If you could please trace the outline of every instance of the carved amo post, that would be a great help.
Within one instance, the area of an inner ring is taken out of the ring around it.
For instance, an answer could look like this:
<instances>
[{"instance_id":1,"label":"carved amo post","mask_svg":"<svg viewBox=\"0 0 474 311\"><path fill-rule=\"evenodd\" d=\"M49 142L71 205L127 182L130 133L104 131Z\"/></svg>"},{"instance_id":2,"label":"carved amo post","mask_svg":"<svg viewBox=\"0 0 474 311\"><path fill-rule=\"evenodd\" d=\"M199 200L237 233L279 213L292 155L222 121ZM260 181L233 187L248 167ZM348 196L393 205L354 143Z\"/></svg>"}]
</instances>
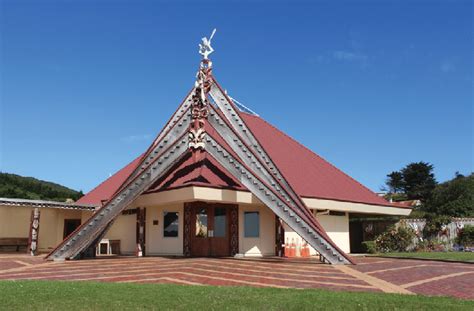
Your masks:
<instances>
[{"instance_id":1,"label":"carved amo post","mask_svg":"<svg viewBox=\"0 0 474 311\"><path fill-rule=\"evenodd\" d=\"M230 209L230 255L233 256L237 255L239 252L239 236L238 231L239 225L238 221L239 217L238 212L238 205L233 205Z\"/></svg>"},{"instance_id":2,"label":"carved amo post","mask_svg":"<svg viewBox=\"0 0 474 311\"><path fill-rule=\"evenodd\" d=\"M145 229L146 223L146 209L144 208L137 208L137 235L136 233L137 243L136 256L138 257L142 257L145 253L145 233L146 227Z\"/></svg>"},{"instance_id":3,"label":"carved amo post","mask_svg":"<svg viewBox=\"0 0 474 311\"><path fill-rule=\"evenodd\" d=\"M34 208L32 211L31 215L31 219L29 237L29 251L31 255L31 256L35 256L37 252L38 248L39 233L39 229L40 213L39 208Z\"/></svg>"}]
</instances>

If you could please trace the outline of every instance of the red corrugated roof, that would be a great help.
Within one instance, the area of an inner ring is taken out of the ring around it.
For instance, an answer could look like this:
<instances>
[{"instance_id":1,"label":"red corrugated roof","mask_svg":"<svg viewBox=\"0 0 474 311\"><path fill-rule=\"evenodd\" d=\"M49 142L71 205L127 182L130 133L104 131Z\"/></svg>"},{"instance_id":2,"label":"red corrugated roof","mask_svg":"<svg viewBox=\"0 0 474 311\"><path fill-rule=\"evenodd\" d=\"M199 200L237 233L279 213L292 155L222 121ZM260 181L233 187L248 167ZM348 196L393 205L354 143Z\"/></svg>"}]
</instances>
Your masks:
<instances>
[{"instance_id":1,"label":"red corrugated roof","mask_svg":"<svg viewBox=\"0 0 474 311\"><path fill-rule=\"evenodd\" d=\"M365 203L379 205L393 205L364 186L301 144L259 117L245 113L241 113L241 117L280 170L281 172L298 194L303 197L308 197Z\"/></svg>"},{"instance_id":2,"label":"red corrugated roof","mask_svg":"<svg viewBox=\"0 0 474 311\"><path fill-rule=\"evenodd\" d=\"M281 171L284 176L299 195L305 197L364 203L377 205L398 206L390 203L350 177L319 156L259 117L241 112L242 118ZM226 187L230 185L215 173L223 168L214 161L209 162L199 166L199 169L192 167L193 163L189 159L176 168L182 172L189 170L189 175L185 177L171 174L166 179L154 184L148 191L157 191L191 185L207 185L215 187ZM86 204L101 204L101 200L108 200L138 165L143 155L140 156L80 199L77 203ZM208 131L216 131L212 128L206 127ZM209 163L217 168L210 169ZM240 184L234 188L243 189ZM234 181L230 176L225 176Z\"/></svg>"},{"instance_id":3,"label":"red corrugated roof","mask_svg":"<svg viewBox=\"0 0 474 311\"><path fill-rule=\"evenodd\" d=\"M84 204L88 204L101 205L101 202L109 199L121 185L135 169L139 164L142 158L143 154L142 154L113 175L100 184L95 188L79 199L76 203Z\"/></svg>"}]
</instances>

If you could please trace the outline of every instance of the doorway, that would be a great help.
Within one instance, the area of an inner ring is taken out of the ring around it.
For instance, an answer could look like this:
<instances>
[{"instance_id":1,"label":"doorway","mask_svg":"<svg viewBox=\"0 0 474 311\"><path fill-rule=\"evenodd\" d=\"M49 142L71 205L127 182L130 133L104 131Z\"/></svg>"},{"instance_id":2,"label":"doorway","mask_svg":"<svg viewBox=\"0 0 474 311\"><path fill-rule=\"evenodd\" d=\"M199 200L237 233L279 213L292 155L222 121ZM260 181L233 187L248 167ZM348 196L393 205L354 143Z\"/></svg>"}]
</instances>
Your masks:
<instances>
[{"instance_id":1,"label":"doorway","mask_svg":"<svg viewBox=\"0 0 474 311\"><path fill-rule=\"evenodd\" d=\"M64 239L68 236L74 231L81 225L81 219L65 219L64 222L63 239Z\"/></svg>"},{"instance_id":2,"label":"doorway","mask_svg":"<svg viewBox=\"0 0 474 311\"><path fill-rule=\"evenodd\" d=\"M222 204L213 204L201 202L188 203L187 207L190 211L189 216L189 233L190 255L197 257L223 257L231 255L231 224L232 220L231 213L233 206Z\"/></svg>"}]
</instances>

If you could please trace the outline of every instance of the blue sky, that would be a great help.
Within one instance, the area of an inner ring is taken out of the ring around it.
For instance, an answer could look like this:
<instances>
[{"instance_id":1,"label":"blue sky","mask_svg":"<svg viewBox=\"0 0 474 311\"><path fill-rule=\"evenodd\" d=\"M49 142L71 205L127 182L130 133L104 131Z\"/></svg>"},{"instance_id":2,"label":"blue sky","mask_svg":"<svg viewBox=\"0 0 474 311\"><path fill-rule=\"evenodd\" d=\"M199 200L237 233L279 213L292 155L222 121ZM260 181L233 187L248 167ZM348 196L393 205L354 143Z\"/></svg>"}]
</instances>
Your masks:
<instances>
[{"instance_id":1,"label":"blue sky","mask_svg":"<svg viewBox=\"0 0 474 311\"><path fill-rule=\"evenodd\" d=\"M466 174L473 170L473 1L352 1L278 2L200 2L101 1L16 1L2 0L0 17L1 51L0 170L57 182L87 192L145 149L192 86L199 61L197 46L201 37L209 34L215 26L218 30L213 42L214 73L220 83L232 96L253 109L266 119L371 189L377 191L384 183L386 174L413 161L426 161L434 164L438 181L450 179L456 170Z\"/></svg>"}]
</instances>

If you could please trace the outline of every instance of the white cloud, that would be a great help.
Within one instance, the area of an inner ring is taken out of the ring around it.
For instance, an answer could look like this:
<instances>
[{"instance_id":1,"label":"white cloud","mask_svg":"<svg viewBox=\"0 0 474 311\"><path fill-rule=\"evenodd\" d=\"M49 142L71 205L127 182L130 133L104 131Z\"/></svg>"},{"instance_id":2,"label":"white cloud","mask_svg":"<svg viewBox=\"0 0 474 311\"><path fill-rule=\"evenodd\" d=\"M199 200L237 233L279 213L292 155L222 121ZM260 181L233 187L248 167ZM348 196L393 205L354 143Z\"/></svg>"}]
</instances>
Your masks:
<instances>
[{"instance_id":1,"label":"white cloud","mask_svg":"<svg viewBox=\"0 0 474 311\"><path fill-rule=\"evenodd\" d=\"M456 70L454 63L450 61L446 60L447 61L443 61L440 65L440 70L445 73L452 72Z\"/></svg>"},{"instance_id":2,"label":"white cloud","mask_svg":"<svg viewBox=\"0 0 474 311\"><path fill-rule=\"evenodd\" d=\"M340 51L334 51L332 54L333 57L338 60L347 61L365 61L367 58L367 56L363 54L359 53L352 52L348 51L338 50Z\"/></svg>"}]
</instances>

